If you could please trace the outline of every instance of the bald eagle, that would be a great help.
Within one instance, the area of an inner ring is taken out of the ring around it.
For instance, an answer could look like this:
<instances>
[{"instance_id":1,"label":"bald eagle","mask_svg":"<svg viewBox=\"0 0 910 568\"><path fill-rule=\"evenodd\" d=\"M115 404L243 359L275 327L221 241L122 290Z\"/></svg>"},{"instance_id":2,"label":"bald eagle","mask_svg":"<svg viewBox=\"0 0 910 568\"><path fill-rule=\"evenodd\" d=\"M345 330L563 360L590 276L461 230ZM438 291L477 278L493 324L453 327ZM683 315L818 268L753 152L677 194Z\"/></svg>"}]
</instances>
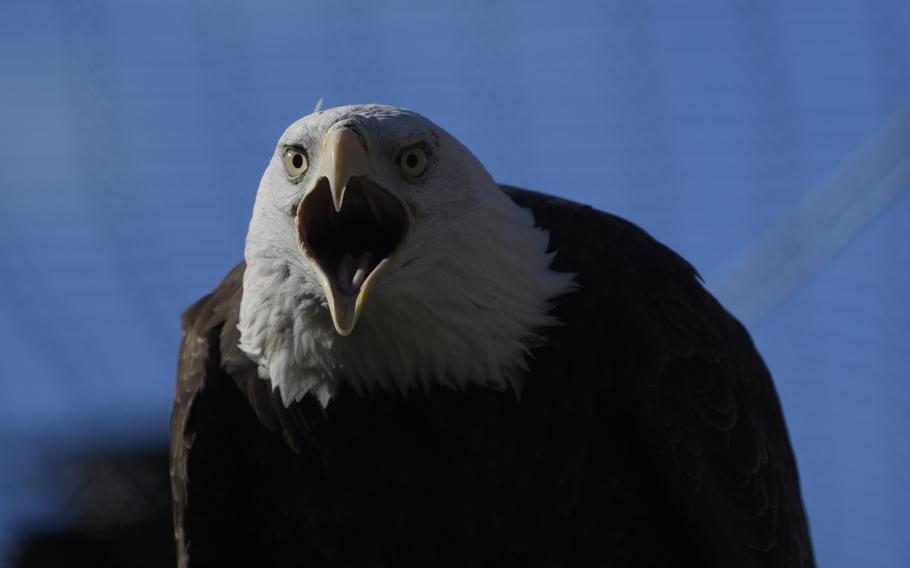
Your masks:
<instances>
[{"instance_id":1,"label":"bald eagle","mask_svg":"<svg viewBox=\"0 0 910 568\"><path fill-rule=\"evenodd\" d=\"M258 189L242 262L212 291L185 312L171 434L171 469L178 562L180 566L535 566L812 566L813 557L793 454L772 379L744 329L703 287L696 272L686 261L628 221L563 199L498 185L474 156L450 134L416 113L395 107L359 104L316 112L293 123L280 139Z\"/></svg>"}]
</instances>

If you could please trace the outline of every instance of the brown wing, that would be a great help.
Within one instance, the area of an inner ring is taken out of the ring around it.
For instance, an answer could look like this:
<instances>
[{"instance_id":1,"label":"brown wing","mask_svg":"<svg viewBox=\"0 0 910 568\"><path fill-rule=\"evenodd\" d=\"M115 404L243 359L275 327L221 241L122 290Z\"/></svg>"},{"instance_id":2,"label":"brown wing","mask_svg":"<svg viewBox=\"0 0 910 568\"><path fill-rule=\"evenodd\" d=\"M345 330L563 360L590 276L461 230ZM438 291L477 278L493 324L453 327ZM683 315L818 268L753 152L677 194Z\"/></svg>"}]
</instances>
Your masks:
<instances>
[{"instance_id":1,"label":"brown wing","mask_svg":"<svg viewBox=\"0 0 910 568\"><path fill-rule=\"evenodd\" d=\"M211 410L197 404L203 392L218 386L218 381L233 381L244 389L257 386L255 365L237 348L239 336L236 325L242 289L242 282L245 264L241 263L232 269L215 289L188 309L182 316L183 337L178 362L176 389L171 421L170 470L172 487L174 528L178 554L178 564L184 566L187 562L186 554L190 541L186 528L186 514L191 493L188 472L191 454L198 453L205 459L205 452L198 452L194 446L198 436L211 437L211 432L202 431L194 425L194 415ZM267 405L259 405L266 410L263 422L271 426ZM193 479L193 483L197 485L206 481ZM233 376L226 374L225 368L231 369ZM255 404L255 395L249 398Z\"/></svg>"},{"instance_id":2,"label":"brown wing","mask_svg":"<svg viewBox=\"0 0 910 568\"><path fill-rule=\"evenodd\" d=\"M593 311L599 314L573 341L590 342L589 328L605 329L589 347L601 354L602 368L611 368L611 381L621 381L614 394L625 397L651 464L644 465L661 472L664 487L688 521L694 537L707 544L710 556L736 566L812 566L813 558L794 459L773 381L744 328L703 288L693 267L634 225L616 217L560 199L512 188L503 188L516 202L533 210L539 224L551 232L551 245L558 250L553 268L577 273L581 289L577 309L564 308L563 321L581 321Z\"/></svg>"}]
</instances>

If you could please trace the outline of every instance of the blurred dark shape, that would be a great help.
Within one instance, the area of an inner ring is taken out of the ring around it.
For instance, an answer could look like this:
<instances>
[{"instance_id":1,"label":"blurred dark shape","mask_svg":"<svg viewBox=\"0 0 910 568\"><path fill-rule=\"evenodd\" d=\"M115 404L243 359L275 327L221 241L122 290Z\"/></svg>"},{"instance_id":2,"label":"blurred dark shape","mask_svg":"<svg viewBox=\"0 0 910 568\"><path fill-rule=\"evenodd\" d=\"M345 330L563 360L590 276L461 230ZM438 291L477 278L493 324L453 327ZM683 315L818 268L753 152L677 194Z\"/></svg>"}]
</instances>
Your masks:
<instances>
[{"instance_id":1,"label":"blurred dark shape","mask_svg":"<svg viewBox=\"0 0 910 568\"><path fill-rule=\"evenodd\" d=\"M60 471L60 481L67 501L68 519L60 526L39 529L24 535L17 546L11 564L20 568L116 567L120 568L173 566L176 561L171 516L171 499L167 451L164 447L146 450L84 458L65 465Z\"/></svg>"}]
</instances>

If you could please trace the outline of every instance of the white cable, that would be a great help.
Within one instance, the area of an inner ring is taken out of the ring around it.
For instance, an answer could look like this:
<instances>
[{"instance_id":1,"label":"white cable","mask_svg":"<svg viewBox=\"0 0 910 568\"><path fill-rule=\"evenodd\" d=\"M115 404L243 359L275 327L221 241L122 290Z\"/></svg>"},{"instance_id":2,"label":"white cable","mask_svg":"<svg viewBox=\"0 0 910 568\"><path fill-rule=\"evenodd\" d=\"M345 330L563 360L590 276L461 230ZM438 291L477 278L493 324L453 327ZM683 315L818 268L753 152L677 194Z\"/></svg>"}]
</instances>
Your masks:
<instances>
[{"instance_id":1,"label":"white cable","mask_svg":"<svg viewBox=\"0 0 910 568\"><path fill-rule=\"evenodd\" d=\"M755 325L790 296L853 238L903 191L910 188L910 105L904 109L881 131L866 142L824 182L808 193L795 209L770 230L740 252L708 282L718 299L747 325Z\"/></svg>"}]
</instances>

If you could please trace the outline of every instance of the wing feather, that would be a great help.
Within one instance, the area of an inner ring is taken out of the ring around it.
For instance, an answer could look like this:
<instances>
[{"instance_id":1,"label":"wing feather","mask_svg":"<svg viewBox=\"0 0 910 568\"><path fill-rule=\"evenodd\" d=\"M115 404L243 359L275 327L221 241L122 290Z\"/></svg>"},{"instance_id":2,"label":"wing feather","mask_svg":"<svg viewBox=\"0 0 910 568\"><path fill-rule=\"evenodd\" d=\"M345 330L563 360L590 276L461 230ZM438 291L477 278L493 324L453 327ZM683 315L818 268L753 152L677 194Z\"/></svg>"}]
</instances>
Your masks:
<instances>
[{"instance_id":1,"label":"wing feather","mask_svg":"<svg viewBox=\"0 0 910 568\"><path fill-rule=\"evenodd\" d=\"M589 333L597 324L586 325L590 349L604 355L613 371L606 382L623 380L626 396L636 401L637 420L656 466L665 473L665 481L703 533L718 544L714 554L741 566L811 566L813 560L794 458L771 377L744 328L704 289L695 268L633 224L608 214L550 196L503 187L516 202L534 211L538 224L551 232L551 245L557 252L554 268L578 274L585 311L598 310L602 318L616 318L610 325L622 328L601 335ZM580 311L562 316L569 321L584 320Z\"/></svg>"},{"instance_id":2,"label":"wing feather","mask_svg":"<svg viewBox=\"0 0 910 568\"><path fill-rule=\"evenodd\" d=\"M178 361L176 389L171 419L170 472L172 487L174 530L177 544L178 564L183 567L188 561L187 553L190 543L186 528L186 519L191 493L190 485L189 466L200 431L194 424L199 422L204 436L205 423L193 419L198 410L197 405L204 391L211 386L213 380L230 380L221 367L223 358L222 353L238 357L239 351L232 331L236 326L225 326L226 321L236 321L236 315L242 290L242 279L244 264L240 263L231 270L216 288L185 311L181 319L183 334ZM194 478L192 484L204 484L205 480Z\"/></svg>"}]
</instances>

